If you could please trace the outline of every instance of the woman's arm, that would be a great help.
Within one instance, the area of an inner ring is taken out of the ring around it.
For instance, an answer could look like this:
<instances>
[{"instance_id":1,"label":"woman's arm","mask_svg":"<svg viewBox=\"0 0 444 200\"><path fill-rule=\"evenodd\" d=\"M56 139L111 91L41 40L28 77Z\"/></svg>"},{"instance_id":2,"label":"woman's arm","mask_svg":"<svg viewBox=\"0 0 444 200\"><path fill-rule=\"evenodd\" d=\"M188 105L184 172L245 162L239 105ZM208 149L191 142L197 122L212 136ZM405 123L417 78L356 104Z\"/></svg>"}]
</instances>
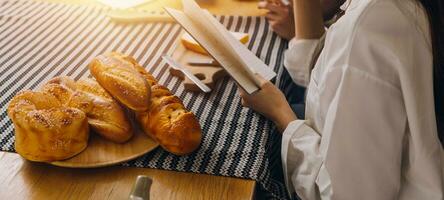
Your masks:
<instances>
[{"instance_id":1,"label":"woman's arm","mask_svg":"<svg viewBox=\"0 0 444 200\"><path fill-rule=\"evenodd\" d=\"M322 36L325 32L323 22L321 6L319 0L294 0L293 7L295 13L294 17L296 22L295 36L289 43L288 50L285 52L284 63L285 68L287 69L291 77L295 83L301 86L307 86L310 79L310 74L314 63L321 48L319 43Z\"/></svg>"},{"instance_id":2,"label":"woman's arm","mask_svg":"<svg viewBox=\"0 0 444 200\"><path fill-rule=\"evenodd\" d=\"M296 29L295 27L295 35L296 39L317 39L321 38L324 33L324 27L321 7L320 0L293 0L293 5Z\"/></svg>"}]
</instances>

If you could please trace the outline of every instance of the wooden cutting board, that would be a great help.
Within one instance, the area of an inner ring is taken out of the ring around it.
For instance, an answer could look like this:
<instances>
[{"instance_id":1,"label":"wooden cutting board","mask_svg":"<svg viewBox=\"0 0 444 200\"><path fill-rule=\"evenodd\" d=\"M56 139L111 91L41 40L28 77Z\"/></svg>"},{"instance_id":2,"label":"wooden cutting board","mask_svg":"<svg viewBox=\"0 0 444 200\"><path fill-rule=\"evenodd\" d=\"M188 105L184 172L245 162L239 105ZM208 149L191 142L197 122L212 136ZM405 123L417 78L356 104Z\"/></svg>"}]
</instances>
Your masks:
<instances>
[{"instance_id":1,"label":"wooden cutting board","mask_svg":"<svg viewBox=\"0 0 444 200\"><path fill-rule=\"evenodd\" d=\"M115 143L107 140L92 132L91 131L89 142L87 148L79 154L69 159L61 161L51 162L50 164L57 166L73 168L94 168L108 166L117 164L134 159L147 153L155 149L159 144L157 143L143 132L142 130L136 128L135 133L131 139L127 142L122 144Z\"/></svg>"},{"instance_id":2,"label":"wooden cutting board","mask_svg":"<svg viewBox=\"0 0 444 200\"><path fill-rule=\"evenodd\" d=\"M217 81L221 79L227 75L226 71L222 67L218 66L192 66L187 63L194 61L207 61L212 60L212 57L194 52L186 49L180 41L179 41L176 49L172 55L173 59L174 59L185 67L186 67L197 77L205 84L213 90ZM174 69L170 67L170 73L173 75L178 77L182 79L185 90L195 92L202 92L200 88L180 71Z\"/></svg>"}]
</instances>

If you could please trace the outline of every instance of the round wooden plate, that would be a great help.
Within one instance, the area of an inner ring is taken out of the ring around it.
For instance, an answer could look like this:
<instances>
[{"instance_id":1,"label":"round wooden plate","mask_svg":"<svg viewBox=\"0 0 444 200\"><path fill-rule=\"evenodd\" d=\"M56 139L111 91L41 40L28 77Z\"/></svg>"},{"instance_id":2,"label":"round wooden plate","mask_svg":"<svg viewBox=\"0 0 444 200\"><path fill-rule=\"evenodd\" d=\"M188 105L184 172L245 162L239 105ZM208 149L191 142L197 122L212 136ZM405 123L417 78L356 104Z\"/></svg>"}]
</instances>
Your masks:
<instances>
[{"instance_id":1,"label":"round wooden plate","mask_svg":"<svg viewBox=\"0 0 444 200\"><path fill-rule=\"evenodd\" d=\"M57 166L73 168L94 168L108 166L113 165L134 159L147 153L153 150L159 146L155 141L138 129L133 136L128 142L121 144L114 143L103 138L92 132L90 135L89 143L86 149L77 155L73 157L66 160L61 161L51 162L50 164Z\"/></svg>"}]
</instances>

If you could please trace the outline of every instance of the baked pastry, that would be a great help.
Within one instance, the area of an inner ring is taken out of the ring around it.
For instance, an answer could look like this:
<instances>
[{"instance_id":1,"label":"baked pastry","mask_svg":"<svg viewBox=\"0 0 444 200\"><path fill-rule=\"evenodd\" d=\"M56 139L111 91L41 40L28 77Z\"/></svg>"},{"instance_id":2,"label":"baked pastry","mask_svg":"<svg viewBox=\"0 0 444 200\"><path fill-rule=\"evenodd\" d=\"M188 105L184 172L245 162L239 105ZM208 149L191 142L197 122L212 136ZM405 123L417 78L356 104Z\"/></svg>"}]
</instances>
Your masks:
<instances>
[{"instance_id":1,"label":"baked pastry","mask_svg":"<svg viewBox=\"0 0 444 200\"><path fill-rule=\"evenodd\" d=\"M148 110L149 106L150 90L150 86L142 76L133 68L131 63L127 61L126 56L115 52L113 52L100 55L93 59L89 66L90 71L100 85L104 88L115 98L124 105L129 108L136 111L143 111Z\"/></svg>"},{"instance_id":2,"label":"baked pastry","mask_svg":"<svg viewBox=\"0 0 444 200\"><path fill-rule=\"evenodd\" d=\"M137 62L134 58L125 55L125 59L132 64L131 66L141 74L151 86L151 100L150 109L146 111L137 111L136 116L137 120L140 124L146 134L147 134L157 141L165 150L177 155L182 155L190 153L197 149L201 142L201 128L199 123L195 116L192 112L187 111L180 99L172 94L168 88L160 85L156 79L141 66Z\"/></svg>"},{"instance_id":3,"label":"baked pastry","mask_svg":"<svg viewBox=\"0 0 444 200\"><path fill-rule=\"evenodd\" d=\"M22 156L28 160L42 162L48 162L67 159L83 151L87 146L89 135L89 129L86 116L81 110L62 105L54 96L43 92L24 91L17 94L10 102L8 109L8 115L14 124L15 130L15 150Z\"/></svg>"},{"instance_id":4,"label":"baked pastry","mask_svg":"<svg viewBox=\"0 0 444 200\"><path fill-rule=\"evenodd\" d=\"M94 131L103 137L114 142L121 143L128 141L132 136L133 134L130 123L123 108L95 81L91 79L82 79L76 82L68 77L56 77L42 87L42 91L51 94L55 97L62 103L67 106L79 109L86 113L89 123Z\"/></svg>"},{"instance_id":5,"label":"baked pastry","mask_svg":"<svg viewBox=\"0 0 444 200\"><path fill-rule=\"evenodd\" d=\"M190 153L197 149L201 142L201 130L200 125L194 114L186 110L181 100L177 97L172 95L166 87L156 84L151 87L152 93L150 110L141 112L136 112L136 117L144 131L147 134L156 140L165 150L177 155L182 155Z\"/></svg>"},{"instance_id":6,"label":"baked pastry","mask_svg":"<svg viewBox=\"0 0 444 200\"><path fill-rule=\"evenodd\" d=\"M110 94L103 89L95 80L91 79L81 79L76 82L77 84L77 91L80 91L93 99L93 106L90 112L87 112L88 122L96 132L97 132L102 136L110 140L115 142L122 143L128 141L132 137L133 133L132 129L131 124L124 109L120 106L118 102L112 98Z\"/></svg>"}]
</instances>

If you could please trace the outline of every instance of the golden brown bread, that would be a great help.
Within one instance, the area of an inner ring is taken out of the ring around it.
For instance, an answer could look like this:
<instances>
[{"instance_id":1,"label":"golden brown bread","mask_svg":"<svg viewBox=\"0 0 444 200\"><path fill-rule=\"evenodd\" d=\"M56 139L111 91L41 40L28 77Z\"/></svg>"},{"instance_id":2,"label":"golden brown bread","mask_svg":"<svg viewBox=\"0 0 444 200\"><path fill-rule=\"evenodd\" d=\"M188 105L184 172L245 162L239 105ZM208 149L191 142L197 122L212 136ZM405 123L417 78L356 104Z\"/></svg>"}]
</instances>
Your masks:
<instances>
[{"instance_id":1,"label":"golden brown bread","mask_svg":"<svg viewBox=\"0 0 444 200\"><path fill-rule=\"evenodd\" d=\"M127 116L123 108L119 105L117 101L112 98L109 93L104 90L97 82L91 79L82 79L77 82L77 91L80 91L87 95L93 99L93 106L91 111L87 113L88 121L95 131L104 137L112 141L120 143L128 141L132 137L133 133L131 125Z\"/></svg>"},{"instance_id":2,"label":"golden brown bread","mask_svg":"<svg viewBox=\"0 0 444 200\"><path fill-rule=\"evenodd\" d=\"M125 75L121 77L117 74L108 77L119 77L115 80L123 79L130 80L138 80L140 76L146 84L150 87L147 91L151 91L147 96L150 97L148 109L142 109L136 110L128 106L135 111L137 120L142 127L145 133L154 139L166 150L177 155L182 155L190 153L199 147L201 140L201 130L200 125L194 114L186 110L181 100L175 96L165 87L158 84L156 79L141 66L137 62L133 57L114 52L97 57L89 66L92 74L100 74L104 72L125 72ZM122 104L126 105L133 97L132 95L125 95L123 91L117 91L121 89L125 91L125 87L107 87L106 85L113 80L110 78L105 81L98 81L113 97L119 100ZM132 85L137 88L143 88L140 83ZM127 84L132 84L131 81L122 83ZM95 75L97 79L102 77Z\"/></svg>"},{"instance_id":3,"label":"golden brown bread","mask_svg":"<svg viewBox=\"0 0 444 200\"><path fill-rule=\"evenodd\" d=\"M163 86L159 85L157 80L141 66L137 62L135 59L129 56L124 56L125 60L132 64L131 66L141 74L151 86L151 100L150 109L146 111L140 111L136 112L136 118L144 130L144 132L157 141L166 150L177 155L182 155L190 153L197 149L201 142L201 130L200 125L194 114L191 112L187 111L180 99L172 94L169 89Z\"/></svg>"},{"instance_id":4,"label":"golden brown bread","mask_svg":"<svg viewBox=\"0 0 444 200\"><path fill-rule=\"evenodd\" d=\"M129 108L136 111L144 111L149 108L150 86L148 82L132 67L132 63L127 60L125 55L113 52L100 55L93 59L89 66L90 71L100 85L106 89L110 94L120 102Z\"/></svg>"},{"instance_id":5,"label":"golden brown bread","mask_svg":"<svg viewBox=\"0 0 444 200\"><path fill-rule=\"evenodd\" d=\"M177 155L182 155L190 153L199 147L201 140L201 130L200 125L194 114L186 110L181 100L177 97L172 95L168 89L157 84L152 86L152 96L150 110L143 112L136 112L136 117L139 122L146 133L156 140L166 150Z\"/></svg>"},{"instance_id":6,"label":"golden brown bread","mask_svg":"<svg viewBox=\"0 0 444 200\"><path fill-rule=\"evenodd\" d=\"M8 109L8 115L14 124L15 130L15 150L22 156L27 159L32 161L47 162L67 159L79 153L85 149L87 145L89 136L89 129L86 116L80 109L72 108L63 105L53 96L43 92L24 91L17 94L10 102Z\"/></svg>"},{"instance_id":7,"label":"golden brown bread","mask_svg":"<svg viewBox=\"0 0 444 200\"><path fill-rule=\"evenodd\" d=\"M103 137L114 142L121 143L128 141L132 136L133 134L130 123L123 108L94 80L90 79L82 79L76 82L68 77L56 77L42 87L42 91L51 94L58 99L65 105L79 109L85 112L89 123L94 131Z\"/></svg>"}]
</instances>

